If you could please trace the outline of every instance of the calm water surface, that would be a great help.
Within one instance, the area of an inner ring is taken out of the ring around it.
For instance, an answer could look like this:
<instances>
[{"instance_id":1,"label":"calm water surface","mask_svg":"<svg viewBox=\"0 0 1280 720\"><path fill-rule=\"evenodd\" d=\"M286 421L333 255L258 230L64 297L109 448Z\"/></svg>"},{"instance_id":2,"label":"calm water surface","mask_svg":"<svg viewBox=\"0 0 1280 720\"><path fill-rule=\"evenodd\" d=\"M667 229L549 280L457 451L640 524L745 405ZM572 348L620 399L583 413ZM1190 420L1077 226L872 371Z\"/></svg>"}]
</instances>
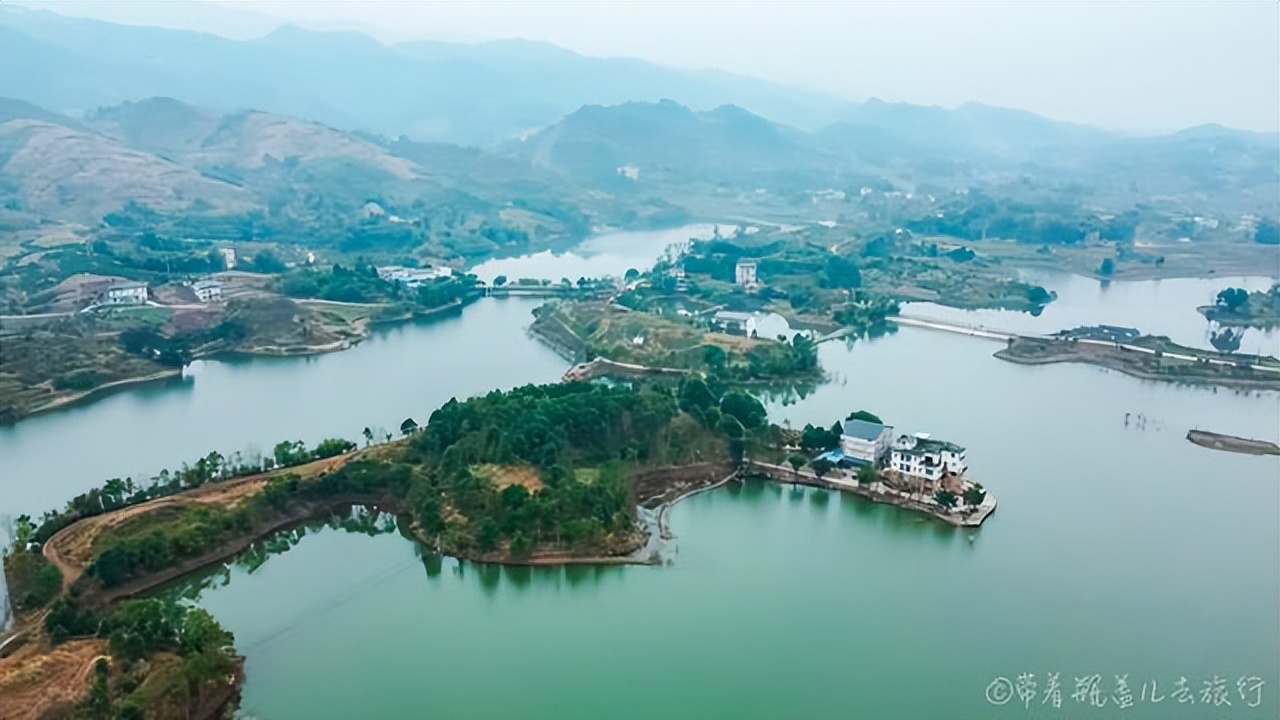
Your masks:
<instances>
[{"instance_id":1,"label":"calm water surface","mask_svg":"<svg viewBox=\"0 0 1280 720\"><path fill-rule=\"evenodd\" d=\"M1174 341L1189 347L1212 349L1209 339L1211 329L1218 326L1209 322L1195 309L1199 306L1213 304L1218 292L1227 287L1242 287L1250 291L1266 290L1277 280L1267 276L1226 277L1210 279L1183 278L1130 282L1105 281L1063 273L1023 272L1022 279L1058 292L1058 298L1045 307L1039 316L1005 310L961 310L930 303L908 303L903 313L1028 334L1046 334L1082 326L1105 324L1136 328L1147 334L1168 336ZM1245 331L1240 352L1276 356L1280 351L1280 336L1275 329L1265 331L1251 328Z\"/></svg>"},{"instance_id":2,"label":"calm water surface","mask_svg":"<svg viewBox=\"0 0 1280 720\"><path fill-rule=\"evenodd\" d=\"M582 277L623 276L628 269L648 270L670 245L684 243L694 238L705 239L712 237L715 225L700 224L659 231L610 233L587 240L570 251L559 253L549 251L517 257L490 260L473 267L471 272L490 284L496 276L502 275L513 281L522 278L545 279L557 282L564 278L574 281Z\"/></svg>"},{"instance_id":3,"label":"calm water surface","mask_svg":"<svg viewBox=\"0 0 1280 720\"><path fill-rule=\"evenodd\" d=\"M776 421L828 423L858 408L871 409L902 430L927 431L967 446L972 475L998 495L1000 508L981 530L957 530L845 496L753 483L694 497L673 511L676 550L670 567L505 569L434 558L396 534L369 536L325 528L252 571L238 565L215 574L198 599L235 633L249 664L242 714L262 718L437 717L993 717L1275 718L1280 690L1280 460L1207 451L1182 439L1192 426L1266 439L1280 437L1279 397L1153 383L1086 366L1016 366L990 357L999 344L906 327L875 341L823 344L821 362L836 379L805 397L769 402ZM395 328L348 352L313 359L200 364L186 384L131 392L0 430L0 509L38 512L115 474L149 472L213 449L266 448L282 437L356 436L366 424L394 428L407 415L421 420L448 397L558 378L566 363L525 336L532 302L483 301L450 318ZM1096 673L1109 696L1116 675L1128 673L1135 695L1152 679L1164 694L1184 675L1198 692L1206 679L1266 678L1261 706L1248 709L1236 695L1224 713L1169 702L1094 709L1070 700L1076 678ZM1049 673L1058 672L1065 692L1061 711L988 704L984 692L995 677L1034 673L1042 691ZM1081 322L1173 327L1171 302L1147 305L1144 314L1104 302ZM1113 283L1140 296L1154 289ZM1211 280L1188 296L1222 284Z\"/></svg>"}]
</instances>

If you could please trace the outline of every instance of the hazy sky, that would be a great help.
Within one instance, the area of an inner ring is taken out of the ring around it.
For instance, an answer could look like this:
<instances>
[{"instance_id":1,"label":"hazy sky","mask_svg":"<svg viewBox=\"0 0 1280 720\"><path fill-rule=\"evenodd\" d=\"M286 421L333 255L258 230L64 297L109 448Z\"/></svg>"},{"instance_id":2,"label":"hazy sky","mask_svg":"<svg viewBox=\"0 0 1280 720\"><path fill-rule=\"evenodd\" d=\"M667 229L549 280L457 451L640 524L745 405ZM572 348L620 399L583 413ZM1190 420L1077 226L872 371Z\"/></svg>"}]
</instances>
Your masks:
<instances>
[{"instance_id":1,"label":"hazy sky","mask_svg":"<svg viewBox=\"0 0 1280 720\"><path fill-rule=\"evenodd\" d=\"M821 90L833 95L954 106L970 100L1026 109L1057 118L1137 131L1166 131L1209 122L1256 130L1280 130L1280 3L1270 0L1251 2L989 2L810 3L670 2L364 2L281 0L205 3L102 0L95 2L30 2L26 4L115 21L199 29L240 38L262 35L284 20L319 29L357 29L389 42L408 39L481 40L518 37L548 41L587 55L635 57L680 67L715 68Z\"/></svg>"}]
</instances>

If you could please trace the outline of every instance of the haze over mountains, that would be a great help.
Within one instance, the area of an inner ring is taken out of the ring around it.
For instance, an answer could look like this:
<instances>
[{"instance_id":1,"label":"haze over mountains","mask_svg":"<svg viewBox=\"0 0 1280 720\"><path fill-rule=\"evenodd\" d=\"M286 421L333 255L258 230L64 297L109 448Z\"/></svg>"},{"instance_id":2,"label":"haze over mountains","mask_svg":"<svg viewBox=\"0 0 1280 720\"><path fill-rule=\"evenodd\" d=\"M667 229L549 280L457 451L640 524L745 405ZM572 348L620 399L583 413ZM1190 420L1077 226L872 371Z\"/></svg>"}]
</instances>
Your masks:
<instances>
[{"instance_id":1,"label":"haze over mountains","mask_svg":"<svg viewBox=\"0 0 1280 720\"><path fill-rule=\"evenodd\" d=\"M0 191L7 208L41 219L91 223L131 200L161 212L234 214L256 209L278 214L344 212L373 198L399 202L451 202L491 210L533 197L566 202L606 223L652 212L705 217L726 212L730 199L761 192L795 206L826 190L853 195L864 189L940 192L975 187L1030 201L1067 188L1085 204L1111 214L1173 196L1183 210L1273 216L1280 187L1280 136L1206 126L1158 137L1134 137L971 102L954 110L877 101L853 103L726 73L683 71L634 60L586 58L548 44L523 41L464 44L421 42L387 45L355 33L321 33L286 26L259 40L238 41L194 32L120 25L0 5L0 91L11 98L0 105Z\"/></svg>"},{"instance_id":2,"label":"haze over mountains","mask_svg":"<svg viewBox=\"0 0 1280 720\"><path fill-rule=\"evenodd\" d=\"M677 70L635 60L587 58L545 43L509 41L474 44L414 42L388 46L360 34L314 32L287 25L258 40L236 41L201 33L113 24L12 7L0 7L0 36L4 94L72 115L129 100L165 95L220 110L256 109L308 118L341 128L465 144L491 144L555 121L583 105L671 99L701 110L732 102L781 121L812 128L837 118L844 101L722 72Z\"/></svg>"}]
</instances>

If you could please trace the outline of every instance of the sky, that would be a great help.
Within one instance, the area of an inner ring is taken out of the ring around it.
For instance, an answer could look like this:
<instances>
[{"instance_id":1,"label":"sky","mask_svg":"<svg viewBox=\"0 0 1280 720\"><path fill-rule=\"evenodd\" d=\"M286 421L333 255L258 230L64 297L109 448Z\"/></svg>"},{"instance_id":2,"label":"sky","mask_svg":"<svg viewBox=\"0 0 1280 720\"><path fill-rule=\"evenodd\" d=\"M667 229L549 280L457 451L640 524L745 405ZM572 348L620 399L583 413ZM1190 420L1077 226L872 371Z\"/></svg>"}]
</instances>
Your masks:
<instances>
[{"instance_id":1,"label":"sky","mask_svg":"<svg viewBox=\"0 0 1280 720\"><path fill-rule=\"evenodd\" d=\"M106 0L57 0L22 4L105 20L201 30L240 39L262 36L285 21L320 30L357 30L387 42L428 39L470 42L514 38L548 41L585 55L638 58L677 67L714 68L816 90L852 100L880 99L953 107L969 101L1030 110L1054 118L1137 132L1163 132L1209 123L1262 131L1280 130L1280 3L1269 0L1240 2L1102 1L940 2L620 2L604 0L552 3L531 0L500 2L370 2L279 0L198 2Z\"/></svg>"}]
</instances>

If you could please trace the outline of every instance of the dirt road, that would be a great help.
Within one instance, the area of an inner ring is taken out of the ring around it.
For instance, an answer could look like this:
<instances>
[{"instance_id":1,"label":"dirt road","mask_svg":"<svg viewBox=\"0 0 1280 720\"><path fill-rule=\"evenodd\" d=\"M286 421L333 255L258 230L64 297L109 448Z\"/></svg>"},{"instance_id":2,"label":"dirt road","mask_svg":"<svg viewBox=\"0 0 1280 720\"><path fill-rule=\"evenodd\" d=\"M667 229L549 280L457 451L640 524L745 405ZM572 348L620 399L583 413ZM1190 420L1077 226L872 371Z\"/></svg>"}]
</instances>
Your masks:
<instances>
[{"instance_id":1,"label":"dirt road","mask_svg":"<svg viewBox=\"0 0 1280 720\"><path fill-rule=\"evenodd\" d=\"M43 555L62 572L64 591L77 581L92 561L95 541L104 532L121 526L135 518L169 508L180 508L199 504L231 507L241 500L260 491L270 479L288 473L295 474L305 479L333 472L361 453L357 451L297 466L206 485L174 495L158 498L114 511L76 521L53 535L42 547Z\"/></svg>"}]
</instances>

